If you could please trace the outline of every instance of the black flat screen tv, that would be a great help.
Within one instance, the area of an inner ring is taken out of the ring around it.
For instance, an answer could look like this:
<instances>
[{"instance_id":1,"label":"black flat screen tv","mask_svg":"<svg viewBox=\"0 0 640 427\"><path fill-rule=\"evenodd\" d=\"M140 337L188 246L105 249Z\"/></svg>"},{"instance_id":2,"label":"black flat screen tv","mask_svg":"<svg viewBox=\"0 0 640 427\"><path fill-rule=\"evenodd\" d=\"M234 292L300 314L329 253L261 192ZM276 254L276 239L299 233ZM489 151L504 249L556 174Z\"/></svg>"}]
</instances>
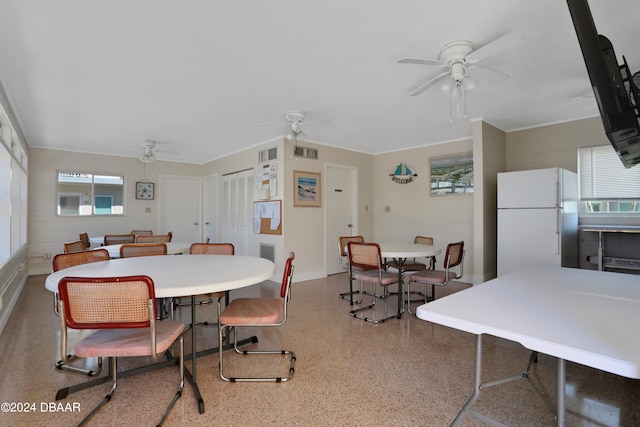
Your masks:
<instances>
[{"instance_id":1,"label":"black flat screen tv","mask_svg":"<svg viewBox=\"0 0 640 427\"><path fill-rule=\"evenodd\" d=\"M598 34L587 0L567 0L568 6L600 113L606 135L624 166L628 168L640 163L640 122L638 112L638 100L640 96L637 86L633 84L628 65L623 56L623 64L619 65L611 42L604 36Z\"/></svg>"}]
</instances>

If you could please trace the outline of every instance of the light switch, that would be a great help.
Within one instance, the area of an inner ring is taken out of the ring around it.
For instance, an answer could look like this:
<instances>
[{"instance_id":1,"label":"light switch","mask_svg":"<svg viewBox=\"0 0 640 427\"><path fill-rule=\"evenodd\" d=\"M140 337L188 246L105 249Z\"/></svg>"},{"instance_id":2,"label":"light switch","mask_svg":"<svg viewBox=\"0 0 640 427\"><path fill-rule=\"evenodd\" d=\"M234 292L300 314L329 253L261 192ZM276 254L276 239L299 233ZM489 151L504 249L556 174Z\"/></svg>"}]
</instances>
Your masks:
<instances>
[{"instance_id":1,"label":"light switch","mask_svg":"<svg viewBox=\"0 0 640 427\"><path fill-rule=\"evenodd\" d=\"M390 206L385 206L385 212L390 212Z\"/></svg>"}]
</instances>

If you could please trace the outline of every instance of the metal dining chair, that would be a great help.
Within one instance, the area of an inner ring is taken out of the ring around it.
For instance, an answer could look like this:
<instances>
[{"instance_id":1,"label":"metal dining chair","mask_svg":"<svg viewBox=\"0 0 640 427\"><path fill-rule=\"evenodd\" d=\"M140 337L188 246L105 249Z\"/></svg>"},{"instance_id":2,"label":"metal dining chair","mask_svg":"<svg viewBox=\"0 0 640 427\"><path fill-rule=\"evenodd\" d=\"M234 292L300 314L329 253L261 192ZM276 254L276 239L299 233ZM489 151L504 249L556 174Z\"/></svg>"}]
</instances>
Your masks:
<instances>
[{"instance_id":1,"label":"metal dining chair","mask_svg":"<svg viewBox=\"0 0 640 427\"><path fill-rule=\"evenodd\" d=\"M296 359L295 352L288 350L239 350L237 342L238 328L278 327L286 322L288 312L287 308L291 298L291 286L294 268L293 263L295 256L294 252L291 252L285 264L282 282L280 287L279 298L268 297L252 298L240 298L232 300L228 306L221 313L219 319L220 326L219 331L219 374L224 381L237 382L260 382L264 381L279 382L286 382L293 378ZM289 370L287 376L277 377L266 376L262 377L243 377L233 376L228 377L224 374L223 363L223 341L225 333L228 333L232 328L234 332L234 349L236 353L244 355L288 355L290 359Z\"/></svg>"},{"instance_id":2,"label":"metal dining chair","mask_svg":"<svg viewBox=\"0 0 640 427\"><path fill-rule=\"evenodd\" d=\"M424 303L435 300L435 286L446 286L450 281L460 279L463 275L463 264L465 252L464 247L464 241L448 244L443 262L443 270L425 269L410 275L407 287L407 292L410 296L412 282L420 283L424 285ZM409 303L407 309L411 315L410 304ZM428 287L431 287L431 295L428 294Z\"/></svg>"},{"instance_id":3,"label":"metal dining chair","mask_svg":"<svg viewBox=\"0 0 640 427\"><path fill-rule=\"evenodd\" d=\"M388 286L394 284L398 283L399 278L398 274L386 271L386 267L382 260L380 246L376 243L366 243L348 242L348 248L349 262L351 270L350 279L350 291L353 292L353 280L360 280L360 288L361 302L364 298L364 291L363 286L364 282L368 282L373 283L374 287L372 295L372 301L370 305L354 309L349 312L351 316L368 322L377 324L396 316L397 312L389 316L386 315L387 305ZM360 313L364 311L373 309L376 304L377 295L375 289L378 285L383 287L385 314L383 318L379 319L375 319L375 312L373 317L368 317Z\"/></svg>"},{"instance_id":4,"label":"metal dining chair","mask_svg":"<svg viewBox=\"0 0 640 427\"><path fill-rule=\"evenodd\" d=\"M135 243L143 243L164 242L170 242L172 237L170 234L165 234L163 235L136 235L135 238Z\"/></svg>"},{"instance_id":5,"label":"metal dining chair","mask_svg":"<svg viewBox=\"0 0 640 427\"><path fill-rule=\"evenodd\" d=\"M104 245L106 246L111 245L118 244L135 243L135 236L131 234L104 234Z\"/></svg>"},{"instance_id":6,"label":"metal dining chair","mask_svg":"<svg viewBox=\"0 0 640 427\"><path fill-rule=\"evenodd\" d=\"M86 416L80 424L84 424L98 412L101 407L112 400L117 387L117 357L150 356L152 360L156 360L171 348L175 341L179 342L179 367L180 383L178 389L164 413L158 425L163 424L177 400L181 397L184 384L184 366L183 333L186 326L181 322L168 321L156 322L156 307L154 283L148 275L103 278L64 277L59 283L60 301L59 305L61 334L66 342L67 329L96 330L76 345L75 352L78 357L109 357L112 386L99 405ZM147 389L142 395L149 398Z\"/></svg>"},{"instance_id":7,"label":"metal dining chair","mask_svg":"<svg viewBox=\"0 0 640 427\"><path fill-rule=\"evenodd\" d=\"M234 245L230 243L195 243L190 246L190 255L234 255L235 251ZM196 306L207 305L217 301L216 321L206 321L200 323L204 325L219 325L219 318L221 310L221 299L226 296L228 296L228 292L218 292L208 294L196 295ZM181 302L182 297L171 298L171 307L170 312L172 317L174 312L175 308L191 306L191 302ZM197 322L193 322L194 324L198 324Z\"/></svg>"},{"instance_id":8,"label":"metal dining chair","mask_svg":"<svg viewBox=\"0 0 640 427\"><path fill-rule=\"evenodd\" d=\"M153 235L153 230L133 230L129 233L135 236L146 235Z\"/></svg>"},{"instance_id":9,"label":"metal dining chair","mask_svg":"<svg viewBox=\"0 0 640 427\"><path fill-rule=\"evenodd\" d=\"M85 246L83 242L79 240L80 241L76 241L68 243L64 243L64 253L76 252L83 251L85 250Z\"/></svg>"},{"instance_id":10,"label":"metal dining chair","mask_svg":"<svg viewBox=\"0 0 640 427\"><path fill-rule=\"evenodd\" d=\"M84 232L86 233L79 233L79 240L83 243L84 247L84 250L86 250L90 248L90 242L89 238L88 233Z\"/></svg>"},{"instance_id":11,"label":"metal dining chair","mask_svg":"<svg viewBox=\"0 0 640 427\"><path fill-rule=\"evenodd\" d=\"M120 247L120 257L123 258L144 256L163 255L167 255L167 248L166 243L157 242L155 243L136 243L122 244Z\"/></svg>"},{"instance_id":12,"label":"metal dining chair","mask_svg":"<svg viewBox=\"0 0 640 427\"><path fill-rule=\"evenodd\" d=\"M364 236L340 236L338 239L338 246L339 264L342 269L348 272L349 276L349 280L351 284L352 278L352 269L349 263L349 260L347 248L348 243L351 242L364 243ZM354 305L353 296L353 292L351 291L340 293L339 296L341 299L350 300L350 305ZM361 301L355 302L360 303Z\"/></svg>"},{"instance_id":13,"label":"metal dining chair","mask_svg":"<svg viewBox=\"0 0 640 427\"><path fill-rule=\"evenodd\" d=\"M79 265L102 261L110 260L110 256L108 251L104 249L95 249L86 251L66 253L55 255L52 260L52 267L54 272L67 268ZM94 370L76 367L69 364L73 362L78 358L74 355L68 353L67 344L65 339L61 344L61 358L55 364L56 368L63 370L68 370L74 372L86 374L90 376L98 375L102 369L102 358L98 358L98 368ZM59 317L59 292L54 293L54 312Z\"/></svg>"}]
</instances>

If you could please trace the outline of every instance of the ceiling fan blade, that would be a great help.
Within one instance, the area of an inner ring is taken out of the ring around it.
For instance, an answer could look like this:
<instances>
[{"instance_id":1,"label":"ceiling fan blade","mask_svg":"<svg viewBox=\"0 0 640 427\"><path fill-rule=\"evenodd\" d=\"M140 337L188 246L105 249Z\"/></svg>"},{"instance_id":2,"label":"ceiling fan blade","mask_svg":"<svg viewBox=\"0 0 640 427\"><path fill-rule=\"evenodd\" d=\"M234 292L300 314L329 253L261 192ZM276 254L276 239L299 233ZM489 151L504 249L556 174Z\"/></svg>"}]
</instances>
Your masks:
<instances>
[{"instance_id":1,"label":"ceiling fan blade","mask_svg":"<svg viewBox=\"0 0 640 427\"><path fill-rule=\"evenodd\" d=\"M521 45L524 41L524 35L517 33L509 33L487 44L468 54L465 59L469 63L474 63Z\"/></svg>"},{"instance_id":2,"label":"ceiling fan blade","mask_svg":"<svg viewBox=\"0 0 640 427\"><path fill-rule=\"evenodd\" d=\"M488 67L477 64L474 64L467 67L469 74L473 76L477 80L490 83L496 85L504 82L511 77L507 74L493 69Z\"/></svg>"},{"instance_id":3,"label":"ceiling fan blade","mask_svg":"<svg viewBox=\"0 0 640 427\"><path fill-rule=\"evenodd\" d=\"M399 63L417 64L422 65L446 66L447 66L447 63L441 60L430 59L426 59L410 57L406 57L396 61Z\"/></svg>"},{"instance_id":4,"label":"ceiling fan blade","mask_svg":"<svg viewBox=\"0 0 640 427\"><path fill-rule=\"evenodd\" d=\"M159 153L172 155L176 155L176 156L180 154L179 152L175 151L168 150L164 150L154 149L154 152Z\"/></svg>"},{"instance_id":5,"label":"ceiling fan blade","mask_svg":"<svg viewBox=\"0 0 640 427\"><path fill-rule=\"evenodd\" d=\"M449 77L449 71L447 71L437 75L423 84L415 90L409 95L414 96L416 96L422 93L435 84L440 80L445 77Z\"/></svg>"}]
</instances>

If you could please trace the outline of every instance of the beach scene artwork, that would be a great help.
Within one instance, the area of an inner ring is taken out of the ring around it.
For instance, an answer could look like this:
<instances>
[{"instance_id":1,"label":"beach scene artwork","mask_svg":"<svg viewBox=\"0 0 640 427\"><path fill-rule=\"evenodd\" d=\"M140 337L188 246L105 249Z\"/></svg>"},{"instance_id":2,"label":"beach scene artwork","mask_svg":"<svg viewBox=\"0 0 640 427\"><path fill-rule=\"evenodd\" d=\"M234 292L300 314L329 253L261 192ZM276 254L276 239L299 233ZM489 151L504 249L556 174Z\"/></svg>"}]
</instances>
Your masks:
<instances>
[{"instance_id":1,"label":"beach scene artwork","mask_svg":"<svg viewBox=\"0 0 640 427\"><path fill-rule=\"evenodd\" d=\"M301 206L320 206L320 182L319 184L320 176L321 175L313 173L306 173L296 172L295 176L296 186L297 188L296 205Z\"/></svg>"}]
</instances>

